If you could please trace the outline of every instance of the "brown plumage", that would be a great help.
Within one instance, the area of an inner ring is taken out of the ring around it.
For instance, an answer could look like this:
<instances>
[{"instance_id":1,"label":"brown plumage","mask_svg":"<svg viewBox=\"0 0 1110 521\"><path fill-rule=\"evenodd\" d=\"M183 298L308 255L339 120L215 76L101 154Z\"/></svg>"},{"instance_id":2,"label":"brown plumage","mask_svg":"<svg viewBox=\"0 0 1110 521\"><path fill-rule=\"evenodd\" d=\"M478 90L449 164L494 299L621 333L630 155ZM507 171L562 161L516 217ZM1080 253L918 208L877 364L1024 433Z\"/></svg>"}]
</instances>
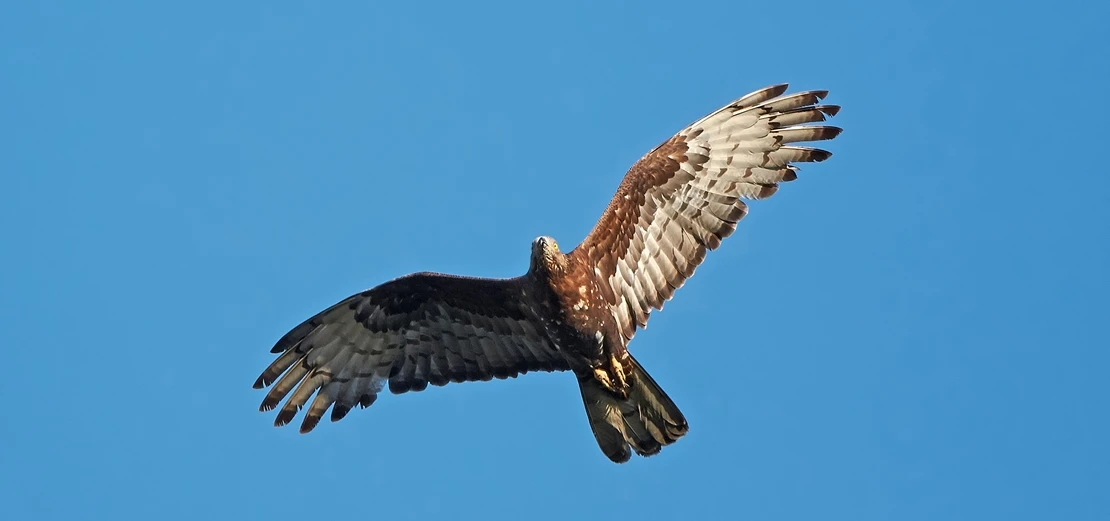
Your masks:
<instances>
[{"instance_id":1,"label":"brown plumage","mask_svg":"<svg viewBox=\"0 0 1110 521\"><path fill-rule=\"evenodd\" d=\"M629 170L594 229L574 251L564 254L552 238L542 236L533 241L530 266L526 274L512 279L478 279L431 273L410 274L347 298L291 330L271 350L280 354L255 382L255 389L273 385L260 406L263 411L275 409L287 396L274 424L289 424L300 408L309 405L300 432L310 432L330 408L332 422L343 418L354 406L369 407L386 384L394 394L424 390L429 385L512 377L532 371L571 371L576 375L591 428L602 451L614 462L626 462L633 453L652 456L687 433L687 423L680 410L626 349L637 329L646 326L651 311L662 307L748 212L743 199L763 199L775 193L781 183L797 178L795 162L824 161L831 153L790 143L833 139L841 130L833 126L807 125L837 114L839 106L818 104L827 92L815 91L784 95L786 84L755 91L695 122L645 155Z\"/></svg>"}]
</instances>

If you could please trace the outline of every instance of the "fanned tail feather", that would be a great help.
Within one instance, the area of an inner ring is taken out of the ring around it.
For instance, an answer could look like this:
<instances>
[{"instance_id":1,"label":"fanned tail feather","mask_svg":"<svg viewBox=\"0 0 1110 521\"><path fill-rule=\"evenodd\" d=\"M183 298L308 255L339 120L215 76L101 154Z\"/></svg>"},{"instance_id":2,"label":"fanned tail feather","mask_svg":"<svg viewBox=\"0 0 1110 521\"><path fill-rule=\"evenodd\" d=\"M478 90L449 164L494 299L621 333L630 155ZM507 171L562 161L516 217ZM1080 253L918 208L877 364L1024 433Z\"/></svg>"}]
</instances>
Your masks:
<instances>
[{"instance_id":1,"label":"fanned tail feather","mask_svg":"<svg viewBox=\"0 0 1110 521\"><path fill-rule=\"evenodd\" d=\"M631 359L633 370L629 376L630 390L628 399L624 401L605 388L594 378L587 376L579 376L580 388L589 422L601 450L612 461L622 463L630 460L632 450L642 456L649 456L659 453L664 446L674 443L688 431L688 425L680 410L636 360Z\"/></svg>"}]
</instances>

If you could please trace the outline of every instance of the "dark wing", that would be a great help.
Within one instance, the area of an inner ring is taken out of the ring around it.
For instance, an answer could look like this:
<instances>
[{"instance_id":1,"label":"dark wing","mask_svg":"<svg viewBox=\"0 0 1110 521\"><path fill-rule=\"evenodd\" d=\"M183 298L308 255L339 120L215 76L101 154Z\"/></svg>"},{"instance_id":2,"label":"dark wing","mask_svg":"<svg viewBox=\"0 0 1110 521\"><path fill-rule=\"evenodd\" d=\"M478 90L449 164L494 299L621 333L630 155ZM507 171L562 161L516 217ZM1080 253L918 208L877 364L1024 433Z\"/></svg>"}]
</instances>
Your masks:
<instances>
[{"instance_id":1,"label":"dark wing","mask_svg":"<svg viewBox=\"0 0 1110 521\"><path fill-rule=\"evenodd\" d=\"M626 340L632 338L637 327L645 327L652 308L659 309L694 272L707 253L735 230L736 224L747 213L747 206L741 199L763 199L775 193L780 182L794 181L798 169L791 163L822 161L832 155L825 150L788 145L792 143L831 139L840 134L841 128L803 124L822 121L838 112L839 106L817 104L828 92L814 91L785 95L787 84L768 87L747 95L697 121L641 158L628 172L596 226L572 253L592 265L609 302Z\"/></svg>"},{"instance_id":2,"label":"dark wing","mask_svg":"<svg viewBox=\"0 0 1110 521\"><path fill-rule=\"evenodd\" d=\"M512 377L531 371L556 371L568 369L564 358L547 339L541 325L529 319L521 299L522 291L518 279L476 279L421 272L397 279L345 299L296 327L279 340L271 352L282 353L260 376L253 386L259 389L277 381L265 398L259 410L270 411L293 390L277 417L275 425L286 425L318 389L301 426L301 432L311 431L330 406L332 422L341 419L357 404L368 408L387 382L392 393L422 390L431 385Z\"/></svg>"}]
</instances>

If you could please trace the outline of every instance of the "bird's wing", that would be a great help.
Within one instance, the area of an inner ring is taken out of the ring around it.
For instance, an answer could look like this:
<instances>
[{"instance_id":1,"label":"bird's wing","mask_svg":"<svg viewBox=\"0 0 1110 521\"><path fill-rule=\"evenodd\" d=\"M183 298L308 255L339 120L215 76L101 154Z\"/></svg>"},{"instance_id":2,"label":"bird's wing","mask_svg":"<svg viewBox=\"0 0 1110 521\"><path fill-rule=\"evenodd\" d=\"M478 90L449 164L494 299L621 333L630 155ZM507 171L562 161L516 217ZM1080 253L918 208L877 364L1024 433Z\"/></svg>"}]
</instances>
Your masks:
<instances>
[{"instance_id":1,"label":"bird's wing","mask_svg":"<svg viewBox=\"0 0 1110 521\"><path fill-rule=\"evenodd\" d=\"M370 406L386 383L393 394L422 390L431 385L512 377L531 371L558 371L568 369L565 360L544 334L542 325L529 319L521 300L521 287L518 279L476 279L429 273L421 273L399 278L350 297L307 320L282 337L271 351L281 355L269 365L254 384L255 389L276 383L266 396L259 410L272 410L292 391L276 418L275 425L286 425L315 392L316 396L302 421L301 432L311 431L330 406L332 422L343 418L355 405Z\"/></svg>"},{"instance_id":2,"label":"bird's wing","mask_svg":"<svg viewBox=\"0 0 1110 521\"><path fill-rule=\"evenodd\" d=\"M594 229L572 253L593 267L625 339L631 339L637 328L646 326L652 308L659 309L692 274L708 253L735 230L736 224L747 212L747 205L740 199L763 199L775 193L780 183L795 180L797 169L792 163L824 161L831 155L828 151L793 144L834 138L842 130L836 127L805 124L823 121L839 112L839 106L818 104L827 91L811 91L785 95L787 84L767 87L743 97L688 126L644 156L630 168Z\"/></svg>"}]
</instances>

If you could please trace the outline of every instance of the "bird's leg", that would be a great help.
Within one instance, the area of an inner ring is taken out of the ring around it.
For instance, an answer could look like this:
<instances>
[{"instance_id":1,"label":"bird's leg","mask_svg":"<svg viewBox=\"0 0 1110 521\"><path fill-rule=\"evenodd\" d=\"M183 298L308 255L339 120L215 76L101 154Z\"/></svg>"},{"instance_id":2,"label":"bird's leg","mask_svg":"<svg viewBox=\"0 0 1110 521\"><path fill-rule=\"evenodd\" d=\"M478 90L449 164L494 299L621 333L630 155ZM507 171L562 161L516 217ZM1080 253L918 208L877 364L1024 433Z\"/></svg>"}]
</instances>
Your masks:
<instances>
[{"instance_id":1,"label":"bird's leg","mask_svg":"<svg viewBox=\"0 0 1110 521\"><path fill-rule=\"evenodd\" d=\"M594 375L595 379L599 381L606 389L613 391L614 389L608 373L605 367L598 367L594 369Z\"/></svg>"},{"instance_id":2,"label":"bird's leg","mask_svg":"<svg viewBox=\"0 0 1110 521\"><path fill-rule=\"evenodd\" d=\"M610 355L609 360L612 374L615 378L616 384L614 391L621 395L623 399L627 399L629 394L629 387L624 370L624 366L623 365L616 355Z\"/></svg>"},{"instance_id":3,"label":"bird's leg","mask_svg":"<svg viewBox=\"0 0 1110 521\"><path fill-rule=\"evenodd\" d=\"M614 352L612 345L605 341L603 333L599 331L594 335L603 358L597 361L598 366L593 369L595 379L608 390L624 400L628 399L630 391L626 376L622 359L626 362L628 355L626 350L622 349L618 352ZM607 361L604 357L607 353Z\"/></svg>"},{"instance_id":4,"label":"bird's leg","mask_svg":"<svg viewBox=\"0 0 1110 521\"><path fill-rule=\"evenodd\" d=\"M616 357L611 357L609 363L608 367L604 366L594 368L594 377L608 390L623 399L628 399L629 391L623 368Z\"/></svg>"}]
</instances>

